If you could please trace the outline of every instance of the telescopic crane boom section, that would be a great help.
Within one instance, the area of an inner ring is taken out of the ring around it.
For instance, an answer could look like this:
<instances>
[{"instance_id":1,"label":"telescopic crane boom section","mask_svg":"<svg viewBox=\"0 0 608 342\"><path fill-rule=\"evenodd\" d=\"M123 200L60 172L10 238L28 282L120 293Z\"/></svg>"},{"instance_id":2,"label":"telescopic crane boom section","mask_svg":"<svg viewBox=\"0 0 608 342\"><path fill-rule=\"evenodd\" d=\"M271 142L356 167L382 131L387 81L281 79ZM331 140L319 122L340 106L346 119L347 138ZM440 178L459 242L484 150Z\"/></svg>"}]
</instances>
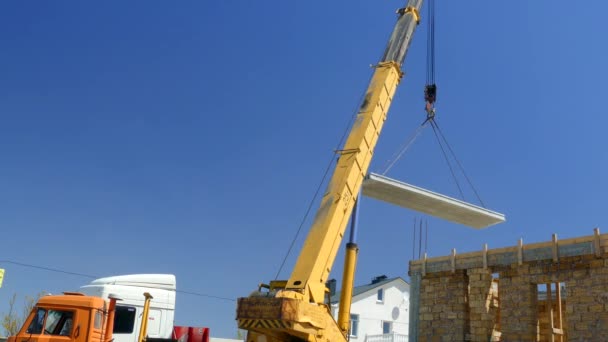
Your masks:
<instances>
[{"instance_id":1,"label":"telescopic crane boom section","mask_svg":"<svg viewBox=\"0 0 608 342\"><path fill-rule=\"evenodd\" d=\"M410 0L407 6L397 11L398 19L381 61L376 66L365 96L338 160L332 177L325 192L315 218L291 275L287 281L271 281L269 285L260 285L260 291L262 287L268 288L267 292L258 291L248 298L240 298L238 302L237 317L239 328L249 330L247 342L310 341L346 341L348 332L340 329L331 315L329 308L324 302L326 290L326 283L346 229L347 224L371 161L372 155L397 87L402 76L401 66L406 55L414 31L420 20L419 11L424 0Z\"/></svg>"}]
</instances>

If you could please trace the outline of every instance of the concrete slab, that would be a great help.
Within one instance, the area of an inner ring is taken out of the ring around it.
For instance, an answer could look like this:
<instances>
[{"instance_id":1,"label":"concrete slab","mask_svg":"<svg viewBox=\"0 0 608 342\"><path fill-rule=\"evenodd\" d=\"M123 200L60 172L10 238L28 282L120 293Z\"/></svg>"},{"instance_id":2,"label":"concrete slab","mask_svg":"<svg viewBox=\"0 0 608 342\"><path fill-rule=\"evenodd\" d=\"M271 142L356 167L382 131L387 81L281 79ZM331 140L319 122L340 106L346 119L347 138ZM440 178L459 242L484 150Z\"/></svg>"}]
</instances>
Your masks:
<instances>
[{"instance_id":1,"label":"concrete slab","mask_svg":"<svg viewBox=\"0 0 608 342\"><path fill-rule=\"evenodd\" d=\"M453 198L418 187L383 176L372 173L365 178L362 189L363 195L440 218L474 228L479 229L485 228L505 221L505 215Z\"/></svg>"}]
</instances>

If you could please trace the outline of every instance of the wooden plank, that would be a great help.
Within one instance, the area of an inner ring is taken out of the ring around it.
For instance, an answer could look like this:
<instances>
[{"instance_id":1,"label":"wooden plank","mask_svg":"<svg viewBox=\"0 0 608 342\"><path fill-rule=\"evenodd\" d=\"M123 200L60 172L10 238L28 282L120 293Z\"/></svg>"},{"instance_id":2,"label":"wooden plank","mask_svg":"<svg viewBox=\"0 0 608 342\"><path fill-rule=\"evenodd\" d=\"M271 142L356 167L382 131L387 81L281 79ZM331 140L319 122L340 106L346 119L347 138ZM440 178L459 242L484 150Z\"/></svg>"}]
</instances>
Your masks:
<instances>
[{"instance_id":1,"label":"wooden plank","mask_svg":"<svg viewBox=\"0 0 608 342\"><path fill-rule=\"evenodd\" d=\"M486 270L488 265L487 257L488 249L488 243L484 244L483 253L483 269Z\"/></svg>"},{"instance_id":2,"label":"wooden plank","mask_svg":"<svg viewBox=\"0 0 608 342\"><path fill-rule=\"evenodd\" d=\"M488 251L488 254L493 254L491 255L497 254L513 252L516 252L517 250L517 246L508 246L510 247L505 247L493 249Z\"/></svg>"},{"instance_id":3,"label":"wooden plank","mask_svg":"<svg viewBox=\"0 0 608 342\"><path fill-rule=\"evenodd\" d=\"M560 244L564 244L565 245L570 244L574 244L586 242L591 242L594 240L594 236L592 235L588 236L581 237L573 238L572 238L561 240Z\"/></svg>"},{"instance_id":4,"label":"wooden plank","mask_svg":"<svg viewBox=\"0 0 608 342\"><path fill-rule=\"evenodd\" d=\"M558 316L557 323L557 329L554 326L554 330L553 333L559 336L559 337L558 341L563 342L563 331L561 331L563 329L562 303L561 289L560 284L560 283L556 281L556 289L557 311ZM557 333L556 334L556 330L558 330L561 332Z\"/></svg>"},{"instance_id":5,"label":"wooden plank","mask_svg":"<svg viewBox=\"0 0 608 342\"><path fill-rule=\"evenodd\" d=\"M425 252L424 254L422 266L422 274L423 276L426 275L427 258L427 253Z\"/></svg>"},{"instance_id":6,"label":"wooden plank","mask_svg":"<svg viewBox=\"0 0 608 342\"><path fill-rule=\"evenodd\" d=\"M551 283L547 283L549 284L546 284L546 290L547 298L546 303L548 307L547 313L548 311L549 315L549 326L548 337L550 342L554 342L555 341L553 332L554 326L554 315L552 302L552 298Z\"/></svg>"},{"instance_id":7,"label":"wooden plank","mask_svg":"<svg viewBox=\"0 0 608 342\"><path fill-rule=\"evenodd\" d=\"M505 215L453 198L418 187L383 176L372 173L365 177L362 190L363 195L440 218L474 228L479 229L485 228L505 221Z\"/></svg>"},{"instance_id":8,"label":"wooden plank","mask_svg":"<svg viewBox=\"0 0 608 342\"><path fill-rule=\"evenodd\" d=\"M518 259L518 265L522 265L523 263L523 240L521 237L518 242L518 251L517 255Z\"/></svg>"},{"instance_id":9,"label":"wooden plank","mask_svg":"<svg viewBox=\"0 0 608 342\"><path fill-rule=\"evenodd\" d=\"M449 254L448 256L444 256L429 258L426 260L429 262L438 262L443 261L450 260L451 256Z\"/></svg>"},{"instance_id":10,"label":"wooden plank","mask_svg":"<svg viewBox=\"0 0 608 342\"><path fill-rule=\"evenodd\" d=\"M431 258L426 257L422 260L410 260L410 269L412 273L420 272L424 267L424 274L474 268L501 266L506 266L514 264L522 265L527 262L550 260L557 261L561 258L594 254L598 241L602 252L608 252L608 234L600 234L594 231L594 235L557 241L557 235L553 234L552 241L524 245L520 238L516 246L488 249L486 243L481 251L468 252L456 255L454 250L449 255Z\"/></svg>"},{"instance_id":11,"label":"wooden plank","mask_svg":"<svg viewBox=\"0 0 608 342\"><path fill-rule=\"evenodd\" d=\"M601 258L600 238L600 235L599 228L594 228L594 248L595 256L599 258L600 256Z\"/></svg>"},{"instance_id":12,"label":"wooden plank","mask_svg":"<svg viewBox=\"0 0 608 342\"><path fill-rule=\"evenodd\" d=\"M483 253L482 251L476 251L474 252L470 252L459 254L458 253L457 258L469 258L473 257L477 258L481 258Z\"/></svg>"},{"instance_id":13,"label":"wooden plank","mask_svg":"<svg viewBox=\"0 0 608 342\"><path fill-rule=\"evenodd\" d=\"M557 234L552 234L552 256L553 262L558 262L558 249L557 238Z\"/></svg>"}]
</instances>

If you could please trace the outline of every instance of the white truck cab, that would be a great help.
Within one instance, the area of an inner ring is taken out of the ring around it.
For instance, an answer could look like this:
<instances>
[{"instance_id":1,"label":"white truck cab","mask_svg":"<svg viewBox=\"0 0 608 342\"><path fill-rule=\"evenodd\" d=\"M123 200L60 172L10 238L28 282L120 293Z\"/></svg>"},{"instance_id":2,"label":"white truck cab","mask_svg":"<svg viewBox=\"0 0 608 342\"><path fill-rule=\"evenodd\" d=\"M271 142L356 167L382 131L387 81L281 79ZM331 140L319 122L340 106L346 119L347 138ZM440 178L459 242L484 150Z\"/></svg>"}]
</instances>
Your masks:
<instances>
[{"instance_id":1,"label":"white truck cab","mask_svg":"<svg viewBox=\"0 0 608 342\"><path fill-rule=\"evenodd\" d=\"M174 275L168 274L136 274L107 277L94 280L89 284L81 287L79 291L86 295L100 297L107 300L110 294L118 296L121 300L117 302L114 324L113 335L115 342L136 342L138 339L145 299L144 293L148 292L153 298L150 303L147 331L147 336L152 339L173 339L176 290L176 279Z\"/></svg>"}]
</instances>

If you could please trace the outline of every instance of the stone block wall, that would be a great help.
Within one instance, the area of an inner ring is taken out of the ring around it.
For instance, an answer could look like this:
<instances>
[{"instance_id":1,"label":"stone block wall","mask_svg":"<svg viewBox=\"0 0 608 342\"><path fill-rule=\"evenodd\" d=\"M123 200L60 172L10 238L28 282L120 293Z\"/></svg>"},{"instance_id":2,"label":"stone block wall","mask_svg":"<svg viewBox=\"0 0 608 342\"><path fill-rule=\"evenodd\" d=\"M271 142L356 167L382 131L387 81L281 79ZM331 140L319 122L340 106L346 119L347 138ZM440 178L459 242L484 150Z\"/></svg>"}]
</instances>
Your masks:
<instances>
[{"instance_id":1,"label":"stone block wall","mask_svg":"<svg viewBox=\"0 0 608 342\"><path fill-rule=\"evenodd\" d=\"M420 295L422 306L420 309L419 326L420 332L419 341L464 341L465 337L468 333L469 319L468 308L468 277L466 271L460 271L449 275L442 273L423 278L421 282L422 289Z\"/></svg>"},{"instance_id":2,"label":"stone block wall","mask_svg":"<svg viewBox=\"0 0 608 342\"><path fill-rule=\"evenodd\" d=\"M410 309L410 325L416 325L410 332L410 341L553 341L608 341L608 236L600 235L596 230L596 235L557 242L555 236L552 242L523 246L520 241L519 246L497 250L468 253L459 259L454 255L410 263L410 275L416 274L418 293L411 292L411 302L417 303L415 310ZM556 293L551 296L554 329L551 329L550 311L545 294L539 301L539 291L543 291L545 284L562 284L564 290L561 294L561 325Z\"/></svg>"},{"instance_id":3,"label":"stone block wall","mask_svg":"<svg viewBox=\"0 0 608 342\"><path fill-rule=\"evenodd\" d=\"M497 321L498 302L497 299L497 287L493 286L494 283L491 271L487 269L474 268L466 270L469 277L469 310L470 314L469 331L469 340L474 341L490 341Z\"/></svg>"}]
</instances>

